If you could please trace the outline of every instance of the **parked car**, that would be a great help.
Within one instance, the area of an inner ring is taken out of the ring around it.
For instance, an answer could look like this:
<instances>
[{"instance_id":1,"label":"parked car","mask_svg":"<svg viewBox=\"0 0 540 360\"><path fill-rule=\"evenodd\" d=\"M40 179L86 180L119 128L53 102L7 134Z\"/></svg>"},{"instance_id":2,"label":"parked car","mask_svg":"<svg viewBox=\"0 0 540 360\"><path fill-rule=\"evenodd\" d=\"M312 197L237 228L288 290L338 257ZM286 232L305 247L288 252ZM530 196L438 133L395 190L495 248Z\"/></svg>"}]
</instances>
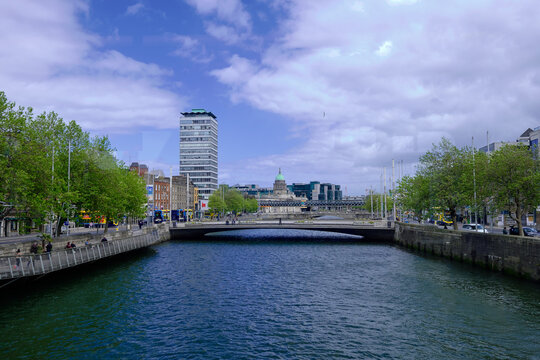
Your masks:
<instances>
[{"instance_id":1,"label":"parked car","mask_svg":"<svg viewBox=\"0 0 540 360\"><path fill-rule=\"evenodd\" d=\"M528 227L523 227L524 236L536 237L540 237L540 233L534 228ZM519 235L519 231L517 226L513 226L508 230L510 230L509 233L511 235Z\"/></svg>"},{"instance_id":2,"label":"parked car","mask_svg":"<svg viewBox=\"0 0 540 360\"><path fill-rule=\"evenodd\" d=\"M485 233L489 233L488 230L483 227L483 225L479 224L464 224L462 227L463 230L480 232Z\"/></svg>"}]
</instances>

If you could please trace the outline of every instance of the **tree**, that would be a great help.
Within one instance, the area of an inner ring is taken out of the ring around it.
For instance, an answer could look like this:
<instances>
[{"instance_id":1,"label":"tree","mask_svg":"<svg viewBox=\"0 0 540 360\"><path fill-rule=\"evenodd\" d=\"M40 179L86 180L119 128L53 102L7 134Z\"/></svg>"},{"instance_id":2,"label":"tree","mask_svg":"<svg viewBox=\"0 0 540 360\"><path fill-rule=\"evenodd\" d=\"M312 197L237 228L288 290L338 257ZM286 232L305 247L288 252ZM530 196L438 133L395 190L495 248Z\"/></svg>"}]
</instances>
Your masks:
<instances>
[{"instance_id":1,"label":"tree","mask_svg":"<svg viewBox=\"0 0 540 360\"><path fill-rule=\"evenodd\" d=\"M488 172L487 182L492 190L495 204L502 210L508 210L511 218L517 222L520 236L524 235L523 231L522 216L528 213L530 209L536 206L540 203L540 164L538 150L537 148L529 149L526 145L516 144L514 145L506 145L496 151L491 155Z\"/></svg>"},{"instance_id":2,"label":"tree","mask_svg":"<svg viewBox=\"0 0 540 360\"><path fill-rule=\"evenodd\" d=\"M224 198L225 191L229 188L225 185L220 185L219 188L210 195L209 200L208 206L213 213L223 213L225 212L227 207Z\"/></svg>"},{"instance_id":3,"label":"tree","mask_svg":"<svg viewBox=\"0 0 540 360\"><path fill-rule=\"evenodd\" d=\"M243 197L238 190L229 188L225 193L225 200L226 206L228 211L232 212L235 214L241 213L243 209L244 201Z\"/></svg>"},{"instance_id":4,"label":"tree","mask_svg":"<svg viewBox=\"0 0 540 360\"><path fill-rule=\"evenodd\" d=\"M364 205L361 206L362 209L371 212L372 208L371 207L371 200L373 197L373 209L374 215L381 214L381 208L384 209L385 203L384 194L372 193L374 194L366 196ZM393 200L391 195L386 195L386 213L389 214L392 212L393 206ZM382 202L382 207L380 206Z\"/></svg>"},{"instance_id":5,"label":"tree","mask_svg":"<svg viewBox=\"0 0 540 360\"><path fill-rule=\"evenodd\" d=\"M423 218L424 212L430 210L429 184L428 179L422 175L418 174L414 176L404 176L398 184L396 200L397 204L404 210L413 212L415 216L419 219Z\"/></svg>"},{"instance_id":6,"label":"tree","mask_svg":"<svg viewBox=\"0 0 540 360\"><path fill-rule=\"evenodd\" d=\"M92 139L72 120L68 125L55 112L43 113L34 118L31 108L16 108L14 103L8 101L4 93L0 91L0 205L0 220L10 214L15 214L20 218L32 219L38 226L48 221L54 222L58 234L63 221L84 210L96 217L106 216L110 220L118 220L127 214L142 214L142 205L146 202L144 185L141 179L136 179L129 175L126 166L113 156L113 149L107 137L96 137Z\"/></svg>"},{"instance_id":7,"label":"tree","mask_svg":"<svg viewBox=\"0 0 540 360\"><path fill-rule=\"evenodd\" d=\"M430 210L434 208L439 208L443 211L448 210L452 219L454 229L457 230L457 209L469 204L469 198L467 189L471 188L471 177L465 172L466 168L467 158L466 149L459 149L455 146L446 138L443 138L438 145L433 145L432 150L423 155L420 159L420 163L419 174L427 179L430 202L432 206Z\"/></svg>"},{"instance_id":8,"label":"tree","mask_svg":"<svg viewBox=\"0 0 540 360\"><path fill-rule=\"evenodd\" d=\"M258 211L258 203L255 197L251 196L252 197L248 196L245 199L245 201L244 210L249 213L254 213Z\"/></svg>"}]
</instances>

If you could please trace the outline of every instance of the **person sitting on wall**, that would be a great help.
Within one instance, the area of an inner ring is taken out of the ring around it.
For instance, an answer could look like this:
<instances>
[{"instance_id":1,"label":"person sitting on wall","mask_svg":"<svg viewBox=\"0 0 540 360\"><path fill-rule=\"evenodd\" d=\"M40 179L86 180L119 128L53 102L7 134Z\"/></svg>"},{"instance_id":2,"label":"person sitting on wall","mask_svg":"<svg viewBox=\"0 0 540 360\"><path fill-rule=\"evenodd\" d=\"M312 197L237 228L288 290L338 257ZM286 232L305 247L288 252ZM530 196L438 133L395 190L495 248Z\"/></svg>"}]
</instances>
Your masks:
<instances>
[{"instance_id":1,"label":"person sitting on wall","mask_svg":"<svg viewBox=\"0 0 540 360\"><path fill-rule=\"evenodd\" d=\"M72 247L70 242L68 241L65 247L65 249L70 249Z\"/></svg>"},{"instance_id":2,"label":"person sitting on wall","mask_svg":"<svg viewBox=\"0 0 540 360\"><path fill-rule=\"evenodd\" d=\"M506 226L504 226L503 230L503 234L506 234L504 235L508 234L508 232Z\"/></svg>"},{"instance_id":3,"label":"person sitting on wall","mask_svg":"<svg viewBox=\"0 0 540 360\"><path fill-rule=\"evenodd\" d=\"M50 240L46 246L46 252L49 253L52 251L53 246L51 242Z\"/></svg>"},{"instance_id":4,"label":"person sitting on wall","mask_svg":"<svg viewBox=\"0 0 540 360\"><path fill-rule=\"evenodd\" d=\"M107 242L108 241L106 237L103 237L101 240L102 244L104 242Z\"/></svg>"}]
</instances>

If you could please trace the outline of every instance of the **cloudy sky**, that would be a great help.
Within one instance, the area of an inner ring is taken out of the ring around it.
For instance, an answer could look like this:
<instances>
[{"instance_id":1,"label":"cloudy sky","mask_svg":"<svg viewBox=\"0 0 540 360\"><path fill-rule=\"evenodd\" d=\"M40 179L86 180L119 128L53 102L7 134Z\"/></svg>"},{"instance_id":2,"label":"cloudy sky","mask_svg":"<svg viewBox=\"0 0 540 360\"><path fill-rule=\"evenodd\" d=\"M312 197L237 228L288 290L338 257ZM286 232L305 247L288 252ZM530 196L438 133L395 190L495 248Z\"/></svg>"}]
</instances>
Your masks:
<instances>
[{"instance_id":1,"label":"cloudy sky","mask_svg":"<svg viewBox=\"0 0 540 360\"><path fill-rule=\"evenodd\" d=\"M178 171L178 121L181 112L200 107L216 114L219 122L219 183L271 185L280 166L288 183L316 180L341 184L349 195L363 194L371 186L378 189L383 166L391 173L392 159L403 160L405 172L411 172L418 157L445 135L459 146L471 144L471 137L484 146L488 131L490 140L514 141L525 129L540 126L540 7L537 0L236 0L87 0L0 0L0 90L19 105L34 107L35 111L56 111L66 120L74 120L93 134L108 135L122 160L144 162L151 168Z\"/></svg>"}]
</instances>

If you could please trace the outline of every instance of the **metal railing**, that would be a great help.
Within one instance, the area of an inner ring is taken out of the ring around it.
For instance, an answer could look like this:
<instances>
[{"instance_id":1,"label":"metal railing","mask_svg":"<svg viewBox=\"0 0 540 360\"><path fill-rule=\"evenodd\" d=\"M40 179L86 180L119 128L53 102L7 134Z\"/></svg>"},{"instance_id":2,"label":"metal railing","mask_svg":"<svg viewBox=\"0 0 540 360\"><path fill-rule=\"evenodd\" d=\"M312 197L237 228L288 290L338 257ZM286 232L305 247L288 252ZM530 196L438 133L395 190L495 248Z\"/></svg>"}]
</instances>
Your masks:
<instances>
[{"instance_id":1,"label":"metal railing","mask_svg":"<svg viewBox=\"0 0 540 360\"><path fill-rule=\"evenodd\" d=\"M34 255L30 255L26 254L18 256L0 256L0 279L13 279L22 277L40 275L94 261L151 245L159 241L159 236L156 230L153 232L128 238L107 241L69 249L65 249Z\"/></svg>"}]
</instances>

